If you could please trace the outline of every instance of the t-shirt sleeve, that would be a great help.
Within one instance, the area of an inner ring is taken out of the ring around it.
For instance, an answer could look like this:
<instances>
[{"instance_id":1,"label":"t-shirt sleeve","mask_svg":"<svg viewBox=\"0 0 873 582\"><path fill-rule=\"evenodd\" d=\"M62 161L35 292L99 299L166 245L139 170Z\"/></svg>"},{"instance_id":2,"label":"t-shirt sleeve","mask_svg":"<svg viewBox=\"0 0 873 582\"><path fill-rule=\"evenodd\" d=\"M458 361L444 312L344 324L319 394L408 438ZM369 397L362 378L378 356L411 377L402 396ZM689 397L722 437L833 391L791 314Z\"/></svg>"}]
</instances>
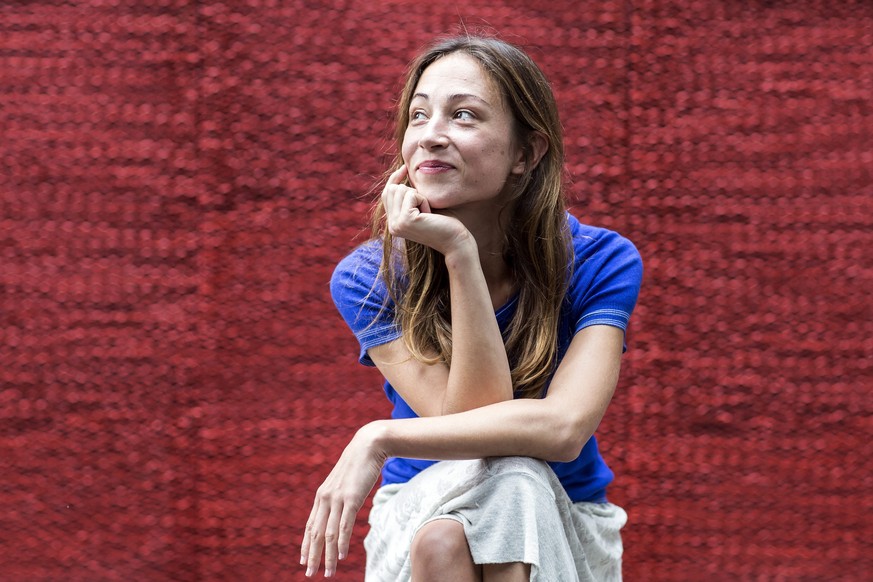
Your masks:
<instances>
[{"instance_id":1,"label":"t-shirt sleeve","mask_svg":"<svg viewBox=\"0 0 873 582\"><path fill-rule=\"evenodd\" d=\"M593 325L611 325L626 331L639 294L643 272L642 260L638 251L629 240L614 232L606 230L580 227L578 223L571 228L576 259L570 285L569 296L572 303L571 311L574 319L574 333Z\"/></svg>"},{"instance_id":2,"label":"t-shirt sleeve","mask_svg":"<svg viewBox=\"0 0 873 582\"><path fill-rule=\"evenodd\" d=\"M370 242L360 246L342 260L335 269L331 278L330 287L332 298L341 315L356 337L360 345L359 362L370 367L375 365L366 351L375 346L390 342L401 337L401 333L394 321L394 304L387 297L387 291L378 271L382 255L379 243Z\"/></svg>"}]
</instances>

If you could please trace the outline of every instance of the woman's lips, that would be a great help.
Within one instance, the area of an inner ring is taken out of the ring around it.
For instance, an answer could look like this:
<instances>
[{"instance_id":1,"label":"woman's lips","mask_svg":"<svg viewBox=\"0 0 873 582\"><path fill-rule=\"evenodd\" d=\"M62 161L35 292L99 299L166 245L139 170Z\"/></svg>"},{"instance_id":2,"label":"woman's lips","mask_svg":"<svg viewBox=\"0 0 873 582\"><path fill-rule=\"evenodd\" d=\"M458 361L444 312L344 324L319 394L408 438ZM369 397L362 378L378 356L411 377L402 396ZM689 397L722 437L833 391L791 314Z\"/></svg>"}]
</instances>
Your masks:
<instances>
[{"instance_id":1,"label":"woman's lips","mask_svg":"<svg viewBox=\"0 0 873 582\"><path fill-rule=\"evenodd\" d=\"M421 163L418 167L418 171L425 174L437 174L449 171L454 169L454 166L444 162L434 161L427 161Z\"/></svg>"}]
</instances>

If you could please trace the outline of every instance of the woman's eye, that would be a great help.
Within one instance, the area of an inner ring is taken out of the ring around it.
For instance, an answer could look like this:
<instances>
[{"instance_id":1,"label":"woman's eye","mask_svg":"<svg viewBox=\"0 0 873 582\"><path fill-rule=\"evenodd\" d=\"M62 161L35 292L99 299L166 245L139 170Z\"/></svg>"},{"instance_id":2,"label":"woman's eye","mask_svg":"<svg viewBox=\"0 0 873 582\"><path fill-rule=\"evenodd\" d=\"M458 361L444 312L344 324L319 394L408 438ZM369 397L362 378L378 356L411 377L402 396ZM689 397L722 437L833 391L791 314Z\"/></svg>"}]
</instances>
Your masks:
<instances>
[{"instance_id":1,"label":"woman's eye","mask_svg":"<svg viewBox=\"0 0 873 582\"><path fill-rule=\"evenodd\" d=\"M475 117L471 111L465 110L460 110L455 113L455 117L465 121L469 120L473 120Z\"/></svg>"},{"instance_id":2,"label":"woman's eye","mask_svg":"<svg viewBox=\"0 0 873 582\"><path fill-rule=\"evenodd\" d=\"M412 112L410 116L410 120L421 120L426 118L426 116L424 112L420 110L417 110Z\"/></svg>"}]
</instances>

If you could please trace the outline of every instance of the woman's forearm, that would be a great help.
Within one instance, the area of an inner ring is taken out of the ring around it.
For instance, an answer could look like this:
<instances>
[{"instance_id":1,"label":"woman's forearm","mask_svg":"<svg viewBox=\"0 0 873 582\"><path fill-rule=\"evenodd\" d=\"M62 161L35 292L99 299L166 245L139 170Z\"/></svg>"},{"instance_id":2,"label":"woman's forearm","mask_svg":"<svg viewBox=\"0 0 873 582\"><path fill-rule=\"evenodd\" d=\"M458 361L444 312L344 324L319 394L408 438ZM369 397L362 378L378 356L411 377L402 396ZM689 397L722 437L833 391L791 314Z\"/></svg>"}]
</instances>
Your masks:
<instances>
[{"instance_id":1,"label":"woman's forearm","mask_svg":"<svg viewBox=\"0 0 873 582\"><path fill-rule=\"evenodd\" d=\"M433 417L374 421L363 429L376 447L387 456L441 460L473 459L494 456L526 456L551 461L568 461L577 457L582 447L594 432L601 416L595 413L583 418L561 413L554 405L545 400L520 399L502 402L455 414Z\"/></svg>"},{"instance_id":2,"label":"woman's forearm","mask_svg":"<svg viewBox=\"0 0 873 582\"><path fill-rule=\"evenodd\" d=\"M499 327L495 316L490 294L481 266L475 241L470 236L469 245L445 256L446 264L449 274L452 329L452 358L447 385L443 400L442 414L451 414L514 398L509 364Z\"/></svg>"},{"instance_id":3,"label":"woman's forearm","mask_svg":"<svg viewBox=\"0 0 873 582\"><path fill-rule=\"evenodd\" d=\"M492 304L491 297L479 253L480 249L474 234L452 213L432 212L427 198L414 188L402 184L405 178L412 179L405 165L390 175L382 195L387 227L391 235L427 246L443 255L449 276L452 354L450 368L438 367L428 370L402 364L405 360L396 358L409 350L389 346L382 350L371 350L374 360L392 384L408 400L417 401L415 409L419 415L443 415L470 409L513 398L513 392L509 364ZM493 234L501 232L495 222L480 230ZM424 394L432 401L422 403Z\"/></svg>"}]
</instances>

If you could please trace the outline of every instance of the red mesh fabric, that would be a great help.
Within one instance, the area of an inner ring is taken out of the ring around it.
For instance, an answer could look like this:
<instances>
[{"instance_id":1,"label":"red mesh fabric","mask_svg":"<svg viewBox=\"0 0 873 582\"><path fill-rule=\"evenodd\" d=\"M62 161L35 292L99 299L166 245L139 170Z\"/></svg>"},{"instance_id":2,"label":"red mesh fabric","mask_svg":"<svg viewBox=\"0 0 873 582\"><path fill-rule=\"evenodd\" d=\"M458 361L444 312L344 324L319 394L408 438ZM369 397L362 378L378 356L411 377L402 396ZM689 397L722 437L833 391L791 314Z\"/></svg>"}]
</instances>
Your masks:
<instances>
[{"instance_id":1,"label":"red mesh fabric","mask_svg":"<svg viewBox=\"0 0 873 582\"><path fill-rule=\"evenodd\" d=\"M7 580L299 580L298 546L313 492L358 425L388 412L375 374L355 364L356 344L331 305L326 284L333 266L363 231L373 179L383 168L392 106L404 65L423 42L464 22L471 30L485 25L528 47L554 83L565 127L573 211L584 220L617 229L636 242L646 262L646 283L632 324L622 380L600 432L605 455L618 475L610 498L627 508L625 575L628 580L867 580L873 570L872 523L873 259L873 4L867 1L495 1L478 6L412 2L140 1L4 2L0 8L0 547L0 578ZM362 580L364 513L338 580Z\"/></svg>"}]
</instances>

